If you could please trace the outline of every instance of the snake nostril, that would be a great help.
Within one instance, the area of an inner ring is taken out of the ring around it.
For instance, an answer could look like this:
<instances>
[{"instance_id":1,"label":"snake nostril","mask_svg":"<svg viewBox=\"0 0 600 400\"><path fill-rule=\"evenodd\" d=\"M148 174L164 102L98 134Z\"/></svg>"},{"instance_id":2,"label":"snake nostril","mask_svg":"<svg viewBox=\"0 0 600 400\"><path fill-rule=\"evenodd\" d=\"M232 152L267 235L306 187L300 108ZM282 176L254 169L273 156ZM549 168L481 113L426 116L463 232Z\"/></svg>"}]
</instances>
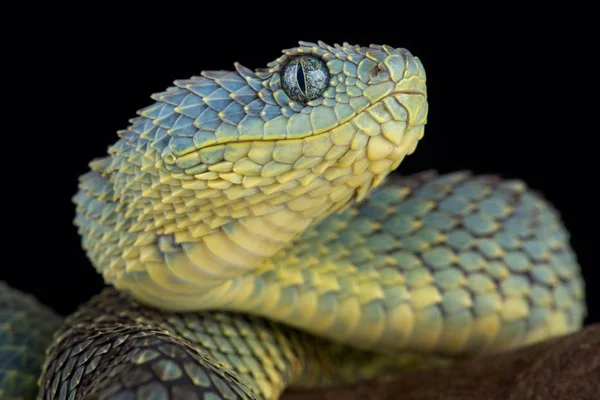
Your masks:
<instances>
[{"instance_id":1,"label":"snake nostril","mask_svg":"<svg viewBox=\"0 0 600 400\"><path fill-rule=\"evenodd\" d=\"M379 65L375 65L371 71L370 75L374 78L375 77L381 72L382 72L382 70Z\"/></svg>"}]
</instances>

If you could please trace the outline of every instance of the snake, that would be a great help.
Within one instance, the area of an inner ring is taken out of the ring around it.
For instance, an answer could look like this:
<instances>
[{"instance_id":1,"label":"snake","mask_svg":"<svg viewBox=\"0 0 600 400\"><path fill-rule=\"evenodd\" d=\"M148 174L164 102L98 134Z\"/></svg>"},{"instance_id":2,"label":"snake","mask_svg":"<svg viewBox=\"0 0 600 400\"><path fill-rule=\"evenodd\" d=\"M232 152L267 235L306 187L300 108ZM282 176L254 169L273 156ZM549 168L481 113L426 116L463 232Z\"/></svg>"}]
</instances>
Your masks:
<instances>
[{"instance_id":1,"label":"snake","mask_svg":"<svg viewBox=\"0 0 600 400\"><path fill-rule=\"evenodd\" d=\"M103 157L92 160L73 198L82 249L106 284L104 289L64 319L31 295L0 283L0 398L5 399L278 399L288 389L322 388L365 381L385 374L449 365L467 358L506 351L579 330L586 315L585 286L567 228L552 203L521 180L464 171L440 173L433 169L407 175L392 174L423 138L429 110L424 65L406 49L384 45L332 45L300 41L264 67L252 70L236 62L230 70L206 70L151 96L153 103L137 112ZM453 125L452 140L460 140L460 122Z\"/></svg>"}]
</instances>

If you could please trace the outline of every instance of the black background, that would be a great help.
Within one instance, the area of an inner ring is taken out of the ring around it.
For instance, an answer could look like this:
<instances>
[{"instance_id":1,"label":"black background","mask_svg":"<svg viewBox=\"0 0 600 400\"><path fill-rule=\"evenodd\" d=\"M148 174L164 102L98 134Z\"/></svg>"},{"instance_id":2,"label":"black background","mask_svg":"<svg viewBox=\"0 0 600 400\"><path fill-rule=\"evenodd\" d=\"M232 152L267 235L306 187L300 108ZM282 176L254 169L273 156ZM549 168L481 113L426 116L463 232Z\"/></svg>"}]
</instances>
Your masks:
<instances>
[{"instance_id":1,"label":"black background","mask_svg":"<svg viewBox=\"0 0 600 400\"><path fill-rule=\"evenodd\" d=\"M184 10L169 10L142 17L136 14L120 19L89 11L78 16L49 19L28 42L12 41L5 63L12 71L3 78L10 91L9 112L21 115L4 150L15 158L6 164L4 201L18 206L4 206L9 237L4 246L6 257L0 271L0 279L35 296L65 315L102 288L102 283L81 249L77 232L72 223L74 208L70 197L75 194L78 176L87 171L87 161L105 154L106 147L116 141L116 131L125 128L137 110L151 103L150 94L164 90L174 80L199 74L201 70L232 69L235 60L254 70L279 56L282 48L294 47L298 40L361 44L377 43L406 48L421 59L427 72L430 109L426 134L414 154L404 161L397 172L405 174L433 168L443 173L462 169L523 179L533 188L541 191L561 211L587 282L588 323L600 321L600 302L596 256L599 226L595 191L598 159L595 142L598 126L588 110L598 102L587 98L590 75L584 71L591 51L579 48L586 33L569 34L560 19L545 26L532 25L530 21L505 20L493 26L484 20L451 21L447 26L439 26L424 17L415 17L412 26L406 26L407 15L393 23L382 20L369 21L368 15L353 14L326 32L327 19L290 24L275 15L224 21L226 10L199 15ZM209 19L217 26L207 26Z\"/></svg>"}]
</instances>

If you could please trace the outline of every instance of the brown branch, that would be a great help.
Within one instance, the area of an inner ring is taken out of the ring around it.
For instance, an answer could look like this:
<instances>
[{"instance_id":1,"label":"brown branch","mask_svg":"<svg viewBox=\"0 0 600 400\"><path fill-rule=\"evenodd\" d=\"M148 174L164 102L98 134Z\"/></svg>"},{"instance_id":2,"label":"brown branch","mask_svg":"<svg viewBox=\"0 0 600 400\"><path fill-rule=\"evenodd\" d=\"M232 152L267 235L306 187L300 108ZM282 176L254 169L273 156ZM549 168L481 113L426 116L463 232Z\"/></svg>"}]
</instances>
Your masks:
<instances>
[{"instance_id":1,"label":"brown branch","mask_svg":"<svg viewBox=\"0 0 600 400\"><path fill-rule=\"evenodd\" d=\"M587 327L578 333L544 342L509 353L465 361L446 368L408 373L383 377L366 383L317 391L292 391L284 393L283 400L310 400L357 399L446 400L516 400L537 399L596 400L600 399L600 323Z\"/></svg>"}]
</instances>

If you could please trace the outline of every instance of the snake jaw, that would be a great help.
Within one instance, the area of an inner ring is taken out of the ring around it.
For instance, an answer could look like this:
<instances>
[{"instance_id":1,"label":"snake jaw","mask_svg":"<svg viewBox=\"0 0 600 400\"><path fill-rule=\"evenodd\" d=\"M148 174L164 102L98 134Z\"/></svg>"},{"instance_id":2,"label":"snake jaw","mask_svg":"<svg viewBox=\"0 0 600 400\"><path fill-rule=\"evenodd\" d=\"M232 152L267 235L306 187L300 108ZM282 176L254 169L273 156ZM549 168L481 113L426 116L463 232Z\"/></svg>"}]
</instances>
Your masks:
<instances>
[{"instance_id":1,"label":"snake jaw","mask_svg":"<svg viewBox=\"0 0 600 400\"><path fill-rule=\"evenodd\" d=\"M207 161L195 154L204 149L226 143L304 138L325 132L343 124L392 92L425 92L425 72L418 58L411 55L407 50L375 45L368 47L353 46L348 44L331 46L321 43L300 42L300 47L284 50L284 55L268 64L268 68L260 68L253 71L235 62L235 71L203 71L200 77L175 81L175 86L152 96L156 103L139 111L140 115L151 120L153 125L163 128L162 132L153 132L149 134L146 126L142 136L152 140L152 144L159 152L168 169L174 172L184 170L201 163L210 164L213 159ZM284 90L280 75L284 66L293 59L302 56L320 57L326 63L330 76L329 88L318 97L302 104L291 99Z\"/></svg>"}]
</instances>

